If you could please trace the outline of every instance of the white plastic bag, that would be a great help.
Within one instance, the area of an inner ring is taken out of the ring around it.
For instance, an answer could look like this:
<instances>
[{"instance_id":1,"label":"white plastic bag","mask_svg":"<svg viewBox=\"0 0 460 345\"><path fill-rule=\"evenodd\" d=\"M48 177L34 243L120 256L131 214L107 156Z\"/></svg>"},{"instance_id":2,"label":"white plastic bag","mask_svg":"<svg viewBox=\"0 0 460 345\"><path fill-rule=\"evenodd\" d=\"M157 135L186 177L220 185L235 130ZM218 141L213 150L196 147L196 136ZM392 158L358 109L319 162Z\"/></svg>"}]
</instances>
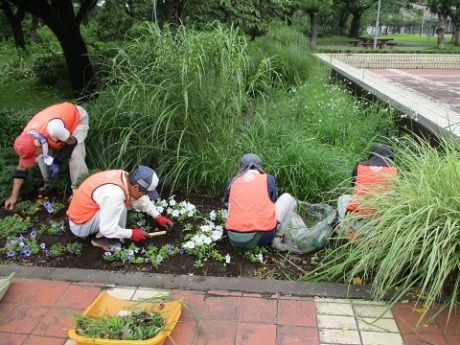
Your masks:
<instances>
[{"instance_id":1,"label":"white plastic bag","mask_svg":"<svg viewBox=\"0 0 460 345\"><path fill-rule=\"evenodd\" d=\"M325 204L310 204L302 202L300 208L304 214L303 218L295 212L289 213L289 219L283 233L283 238L275 238L272 243L272 247L282 251L289 251L301 254L307 253L324 247L333 231L332 224L336 218L337 214L336 209L329 205ZM311 227L307 225L312 224Z\"/></svg>"}]
</instances>

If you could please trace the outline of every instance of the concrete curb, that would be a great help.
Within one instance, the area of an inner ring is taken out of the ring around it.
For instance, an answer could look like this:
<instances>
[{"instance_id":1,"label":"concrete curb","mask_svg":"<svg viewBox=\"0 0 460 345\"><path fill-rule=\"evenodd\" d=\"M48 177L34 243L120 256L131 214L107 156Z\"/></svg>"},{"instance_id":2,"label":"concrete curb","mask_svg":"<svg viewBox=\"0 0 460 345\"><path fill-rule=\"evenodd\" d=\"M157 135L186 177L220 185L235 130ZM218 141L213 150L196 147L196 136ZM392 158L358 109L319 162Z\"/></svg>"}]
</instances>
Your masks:
<instances>
[{"instance_id":1,"label":"concrete curb","mask_svg":"<svg viewBox=\"0 0 460 345\"><path fill-rule=\"evenodd\" d=\"M107 271L99 270L24 266L13 264L0 264L0 276L6 276L16 271L15 279L30 279L73 282L78 283L95 283L107 285L186 290L195 290L199 291L220 290L245 293L256 293L264 295L271 295L275 294L291 296L354 299L370 299L370 286L350 286L343 284L298 282L293 281L265 280L242 278L214 277L164 274L136 272Z\"/></svg>"}]
</instances>

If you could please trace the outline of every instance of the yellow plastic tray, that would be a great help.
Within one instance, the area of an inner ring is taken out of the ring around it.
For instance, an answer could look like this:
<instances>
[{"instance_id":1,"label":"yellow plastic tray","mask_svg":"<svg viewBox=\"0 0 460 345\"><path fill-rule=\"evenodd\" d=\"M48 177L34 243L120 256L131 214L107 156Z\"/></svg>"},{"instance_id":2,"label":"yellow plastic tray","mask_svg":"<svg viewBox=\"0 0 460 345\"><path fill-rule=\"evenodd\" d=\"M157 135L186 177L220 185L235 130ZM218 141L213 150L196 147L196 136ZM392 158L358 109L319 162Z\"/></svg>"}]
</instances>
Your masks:
<instances>
[{"instance_id":1,"label":"yellow plastic tray","mask_svg":"<svg viewBox=\"0 0 460 345\"><path fill-rule=\"evenodd\" d=\"M141 303L134 301L123 300L112 296L105 291L100 294L88 308L81 314L84 316L88 315L97 317L105 315L114 316L121 310L125 310L129 308L133 310L144 308L148 311L154 311L159 312L166 321L166 325L163 330L158 333L154 338L143 340L113 340L98 338L90 338L76 334L75 328L68 331L69 338L79 345L156 345L163 345L166 339L173 330L180 316L183 299L176 301L160 303ZM134 303L137 305L133 307Z\"/></svg>"}]
</instances>

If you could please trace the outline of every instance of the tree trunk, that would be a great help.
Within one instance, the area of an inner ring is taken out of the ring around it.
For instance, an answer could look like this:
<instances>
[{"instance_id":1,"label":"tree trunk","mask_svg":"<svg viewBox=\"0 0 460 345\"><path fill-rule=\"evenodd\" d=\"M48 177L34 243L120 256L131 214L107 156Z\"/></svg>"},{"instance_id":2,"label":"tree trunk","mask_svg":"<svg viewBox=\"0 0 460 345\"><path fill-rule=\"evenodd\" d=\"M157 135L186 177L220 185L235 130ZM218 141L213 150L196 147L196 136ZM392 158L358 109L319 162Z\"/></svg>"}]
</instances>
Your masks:
<instances>
[{"instance_id":1,"label":"tree trunk","mask_svg":"<svg viewBox=\"0 0 460 345\"><path fill-rule=\"evenodd\" d=\"M338 23L338 31L340 35L345 35L346 29L346 25L348 20L349 14L349 12L345 10L341 10L343 11L340 11Z\"/></svg>"},{"instance_id":2,"label":"tree trunk","mask_svg":"<svg viewBox=\"0 0 460 345\"><path fill-rule=\"evenodd\" d=\"M37 32L39 24L39 18L35 16L32 16L32 20L31 25L29 31L29 36L32 42L36 42L37 36Z\"/></svg>"},{"instance_id":3,"label":"tree trunk","mask_svg":"<svg viewBox=\"0 0 460 345\"><path fill-rule=\"evenodd\" d=\"M4 0L1 0L0 5L0 9L4 12L12 31L14 40L16 47L21 49L25 49L25 41L24 34L22 26L22 22L25 16L25 10L18 8L15 14L8 1Z\"/></svg>"},{"instance_id":4,"label":"tree trunk","mask_svg":"<svg viewBox=\"0 0 460 345\"><path fill-rule=\"evenodd\" d=\"M22 10L40 18L50 29L56 36L61 45L62 49L67 65L71 86L76 98L84 98L93 95L96 89L94 69L89 58L87 48L80 31L80 24L85 14L98 3L96 0L81 0L78 15L75 15L73 4L71 0L47 1L27 0L8 0Z\"/></svg>"},{"instance_id":5,"label":"tree trunk","mask_svg":"<svg viewBox=\"0 0 460 345\"><path fill-rule=\"evenodd\" d=\"M360 36L361 15L363 15L360 13L355 13L354 12L353 17L351 22L350 33L349 37L352 38Z\"/></svg>"},{"instance_id":6,"label":"tree trunk","mask_svg":"<svg viewBox=\"0 0 460 345\"><path fill-rule=\"evenodd\" d=\"M437 48L440 49L444 49L445 47L445 40L444 36L446 24L446 19L442 14L438 13L438 23L436 28L437 40Z\"/></svg>"},{"instance_id":7,"label":"tree trunk","mask_svg":"<svg viewBox=\"0 0 460 345\"><path fill-rule=\"evenodd\" d=\"M309 12L310 23L311 29L310 48L315 49L316 47L318 33L317 30L317 12L315 11L311 11L313 12Z\"/></svg>"},{"instance_id":8,"label":"tree trunk","mask_svg":"<svg viewBox=\"0 0 460 345\"><path fill-rule=\"evenodd\" d=\"M459 35L460 21L456 19L452 19L453 28L452 37L452 42L454 45L455 46L459 46Z\"/></svg>"},{"instance_id":9,"label":"tree trunk","mask_svg":"<svg viewBox=\"0 0 460 345\"><path fill-rule=\"evenodd\" d=\"M58 28L50 26L50 29L54 32L60 43L67 64L71 86L76 98L91 96L91 94L95 91L96 87L94 79L95 74L89 57L86 45L82 37L78 26L74 27L68 26L61 22L62 23L57 23Z\"/></svg>"}]
</instances>

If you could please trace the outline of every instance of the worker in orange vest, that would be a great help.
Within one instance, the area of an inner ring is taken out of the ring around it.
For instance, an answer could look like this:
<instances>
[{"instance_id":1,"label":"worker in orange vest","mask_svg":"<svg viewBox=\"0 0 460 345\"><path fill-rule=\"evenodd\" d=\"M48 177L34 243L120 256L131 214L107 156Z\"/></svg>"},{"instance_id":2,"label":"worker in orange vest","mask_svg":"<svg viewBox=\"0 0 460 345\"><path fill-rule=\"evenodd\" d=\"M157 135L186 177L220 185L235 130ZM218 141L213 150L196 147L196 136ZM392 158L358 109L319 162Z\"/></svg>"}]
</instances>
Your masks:
<instances>
[{"instance_id":1,"label":"worker in orange vest","mask_svg":"<svg viewBox=\"0 0 460 345\"><path fill-rule=\"evenodd\" d=\"M277 234L278 227L290 211L296 208L296 202L294 198L286 193L277 199L276 183L273 176L265 173L262 168L262 162L259 156L252 153L244 155L240 161L238 174L227 182L223 200L228 209L228 215L225 226L230 242L235 249L240 250L252 249L257 246L270 245Z\"/></svg>"},{"instance_id":2,"label":"worker in orange vest","mask_svg":"<svg viewBox=\"0 0 460 345\"><path fill-rule=\"evenodd\" d=\"M358 163L355 167L352 173L352 179L353 191L352 195L344 195L338 198L338 208L339 220L343 221L347 214L353 216L351 223L351 229L347 232L355 230L359 226L360 216L375 215L375 210L366 205L366 200L374 195L387 193L393 187L395 178L397 174L397 169L394 165L394 154L392 149L385 145L375 145L371 150L368 160Z\"/></svg>"},{"instance_id":3,"label":"worker in orange vest","mask_svg":"<svg viewBox=\"0 0 460 345\"><path fill-rule=\"evenodd\" d=\"M61 165L69 161L69 169L72 186L72 191L76 190L79 177L88 173L85 161L86 152L84 142L87 136L89 125L88 114L84 108L70 103L66 102L47 107L35 115L28 123L21 134L15 139L14 148L19 157L19 162L12 175L13 179L13 188L10 196L5 202L5 208L11 210L15 207L20 189L28 174L27 169L31 167L37 162L40 168L43 177L44 185L39 191L45 191L49 186L50 178L56 177ZM51 151L56 153L53 159Z\"/></svg>"},{"instance_id":4,"label":"worker in orange vest","mask_svg":"<svg viewBox=\"0 0 460 345\"><path fill-rule=\"evenodd\" d=\"M84 238L90 236L92 245L102 248L107 252L111 252L122 246L120 239L129 239L138 242L146 239L147 233L140 228L130 229L126 227L128 209L132 208L148 214L163 228L170 229L175 225L171 220L161 215L151 201L159 198L156 190L159 180L154 170L145 166L140 166L131 173L121 170L108 170L97 173L84 180L72 198L67 213L70 229L74 235Z\"/></svg>"}]
</instances>

